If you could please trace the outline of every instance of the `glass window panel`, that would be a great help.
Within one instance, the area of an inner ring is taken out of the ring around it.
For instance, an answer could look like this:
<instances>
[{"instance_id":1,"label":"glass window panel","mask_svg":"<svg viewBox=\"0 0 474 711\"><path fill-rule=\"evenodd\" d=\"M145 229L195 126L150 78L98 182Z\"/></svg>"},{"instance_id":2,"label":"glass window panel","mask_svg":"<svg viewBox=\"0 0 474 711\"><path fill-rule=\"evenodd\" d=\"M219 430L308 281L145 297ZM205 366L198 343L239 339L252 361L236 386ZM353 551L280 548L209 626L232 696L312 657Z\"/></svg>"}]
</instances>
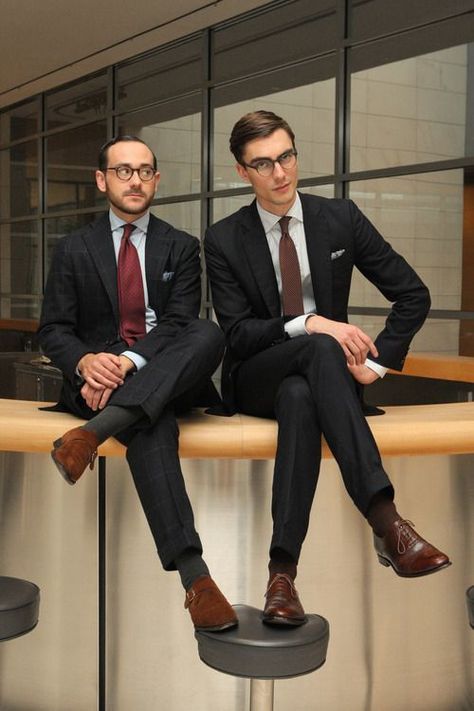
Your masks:
<instances>
[{"instance_id":1,"label":"glass window panel","mask_svg":"<svg viewBox=\"0 0 474 711\"><path fill-rule=\"evenodd\" d=\"M39 129L39 104L37 99L19 105L0 113L0 145L4 145L17 140L36 134Z\"/></svg>"},{"instance_id":2,"label":"glass window panel","mask_svg":"<svg viewBox=\"0 0 474 711\"><path fill-rule=\"evenodd\" d=\"M184 41L166 49L162 49L148 56L139 58L131 62L118 67L116 75L118 87L117 105L120 111L146 105L190 91L199 87L202 79L202 62L201 58L202 46L201 37Z\"/></svg>"},{"instance_id":3,"label":"glass window panel","mask_svg":"<svg viewBox=\"0 0 474 711\"><path fill-rule=\"evenodd\" d=\"M399 0L395 3L391 0L351 0L352 11L350 26L350 35L357 40L372 37L417 25L426 24L435 20L439 20L466 11L472 11L472 0L423 0Z\"/></svg>"},{"instance_id":4,"label":"glass window panel","mask_svg":"<svg viewBox=\"0 0 474 711\"><path fill-rule=\"evenodd\" d=\"M14 217L27 216L38 212L39 208L38 155L38 144L36 140L18 144L8 149L0 150L0 214L3 219Z\"/></svg>"},{"instance_id":5,"label":"glass window panel","mask_svg":"<svg viewBox=\"0 0 474 711\"><path fill-rule=\"evenodd\" d=\"M298 81L320 76L320 80L295 86L295 71L280 72L266 78L263 85L267 88L272 85L277 90L264 94L256 93L263 88L261 79L243 84L239 87L218 89L214 93L214 189L226 189L244 186L235 169L235 161L229 150L229 136L236 121L247 112L262 109L272 111L286 120L293 129L298 153L299 177L306 178L323 176L334 172L335 113L335 80L332 75L334 70L334 64L332 58L323 62L311 62L298 76Z\"/></svg>"},{"instance_id":6,"label":"glass window panel","mask_svg":"<svg viewBox=\"0 0 474 711\"><path fill-rule=\"evenodd\" d=\"M47 210L67 210L105 205L105 200L102 194L96 189L95 178L99 150L107 138L105 121L86 125L78 128L52 135L47 140Z\"/></svg>"},{"instance_id":7,"label":"glass window panel","mask_svg":"<svg viewBox=\"0 0 474 711\"><path fill-rule=\"evenodd\" d=\"M107 75L103 73L88 79L85 79L54 92L46 95L45 101L46 126L48 130L61 127L74 123L93 121L105 115L107 107Z\"/></svg>"},{"instance_id":8,"label":"glass window panel","mask_svg":"<svg viewBox=\"0 0 474 711\"><path fill-rule=\"evenodd\" d=\"M41 264L42 260L41 239L38 221L33 221L6 223L0 225L0 318L37 318L37 300L32 296L41 294Z\"/></svg>"},{"instance_id":9,"label":"glass window panel","mask_svg":"<svg viewBox=\"0 0 474 711\"><path fill-rule=\"evenodd\" d=\"M467 263L463 268L463 233L466 229L464 218L464 175L462 169L394 178L378 179L351 183L350 196L396 251L403 255L414 268L430 290L433 309L460 310L464 291L469 290L473 280ZM356 271L353 277L350 302L352 306L377 307L387 307L387 302L377 289ZM455 341L446 340L446 351L451 352L458 348L458 331ZM449 340L454 336L450 330Z\"/></svg>"},{"instance_id":10,"label":"glass window panel","mask_svg":"<svg viewBox=\"0 0 474 711\"><path fill-rule=\"evenodd\" d=\"M371 68L352 75L351 118L351 171L382 168L392 166L435 161L463 157L472 149L470 130L466 130L473 120L471 116L466 123L467 107L472 101L472 83L468 63L468 45L451 48Z\"/></svg>"},{"instance_id":11,"label":"glass window panel","mask_svg":"<svg viewBox=\"0 0 474 711\"><path fill-rule=\"evenodd\" d=\"M200 239L201 238L200 205L200 201L190 201L188 202L164 204L152 206L151 211L155 216L169 223L178 229L182 230Z\"/></svg>"},{"instance_id":12,"label":"glass window panel","mask_svg":"<svg viewBox=\"0 0 474 711\"><path fill-rule=\"evenodd\" d=\"M292 61L308 58L335 48L338 38L337 2L333 0L318 0L317 4L312 0L297 0L288 4L277 6L272 2L264 12L258 12L238 22L222 26L213 33L214 54L212 64L213 80L220 81L252 74L260 70L286 64Z\"/></svg>"},{"instance_id":13,"label":"glass window panel","mask_svg":"<svg viewBox=\"0 0 474 711\"><path fill-rule=\"evenodd\" d=\"M54 249L59 239L77 230L98 218L101 213L87 213L89 214L69 215L45 220L45 269L46 273L45 280L49 269Z\"/></svg>"},{"instance_id":14,"label":"glass window panel","mask_svg":"<svg viewBox=\"0 0 474 711\"><path fill-rule=\"evenodd\" d=\"M142 111L119 117L119 133L135 135L145 141L155 153L161 177L157 195L160 197L200 192L201 182L201 128L200 97L196 96L161 105Z\"/></svg>"}]
</instances>

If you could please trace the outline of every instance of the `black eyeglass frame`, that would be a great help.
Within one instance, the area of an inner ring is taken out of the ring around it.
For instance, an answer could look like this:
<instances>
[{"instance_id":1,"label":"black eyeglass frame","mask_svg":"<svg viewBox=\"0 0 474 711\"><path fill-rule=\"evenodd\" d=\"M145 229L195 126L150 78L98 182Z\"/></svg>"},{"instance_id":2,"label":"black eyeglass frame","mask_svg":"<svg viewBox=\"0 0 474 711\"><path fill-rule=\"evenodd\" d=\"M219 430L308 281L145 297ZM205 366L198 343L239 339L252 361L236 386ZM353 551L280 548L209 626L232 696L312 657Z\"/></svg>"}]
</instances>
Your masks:
<instances>
[{"instance_id":1,"label":"black eyeglass frame","mask_svg":"<svg viewBox=\"0 0 474 711\"><path fill-rule=\"evenodd\" d=\"M271 171L267 172L265 168L263 174L258 166L251 163L241 162L242 165L247 168L251 168L257 171L257 173L263 177L270 177L273 173L275 168L275 164L278 163L284 171L291 170L296 165L298 153L296 149L291 149L286 151L285 151L275 159L265 157L256 159L254 162L258 164L265 162L268 164L272 163ZM295 162L290 165L285 167L281 161L288 157L288 158L295 157Z\"/></svg>"},{"instance_id":2,"label":"black eyeglass frame","mask_svg":"<svg viewBox=\"0 0 474 711\"><path fill-rule=\"evenodd\" d=\"M140 180L144 182L150 182L155 176L157 172L153 166L149 165L141 166L138 168L133 168L127 165L120 165L113 167L108 167L104 170L107 171L114 170L119 181L126 182L130 181L134 173L136 172ZM127 177L122 177L118 174L120 170L130 171L130 175ZM153 171L150 177L143 177L142 171L149 171L149 170Z\"/></svg>"}]
</instances>

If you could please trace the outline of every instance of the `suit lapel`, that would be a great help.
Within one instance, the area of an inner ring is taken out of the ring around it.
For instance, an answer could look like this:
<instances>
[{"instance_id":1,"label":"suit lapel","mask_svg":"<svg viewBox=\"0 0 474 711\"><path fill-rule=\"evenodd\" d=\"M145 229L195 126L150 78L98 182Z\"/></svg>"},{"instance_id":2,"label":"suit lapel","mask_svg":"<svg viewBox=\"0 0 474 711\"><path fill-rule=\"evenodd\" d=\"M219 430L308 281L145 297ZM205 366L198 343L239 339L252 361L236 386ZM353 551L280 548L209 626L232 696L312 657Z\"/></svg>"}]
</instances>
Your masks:
<instances>
[{"instance_id":1,"label":"suit lapel","mask_svg":"<svg viewBox=\"0 0 474 711\"><path fill-rule=\"evenodd\" d=\"M113 311L118 323L119 317L117 290L117 269L116 260L108 213L92 224L89 232L85 234L84 239L86 246L97 269L111 303Z\"/></svg>"},{"instance_id":2,"label":"suit lapel","mask_svg":"<svg viewBox=\"0 0 474 711\"><path fill-rule=\"evenodd\" d=\"M250 206L242 211L241 223L242 231L242 245L248 261L250 269L254 276L259 291L272 317L277 317L281 315L281 309L277 283L270 251L265 233L254 201Z\"/></svg>"},{"instance_id":3,"label":"suit lapel","mask_svg":"<svg viewBox=\"0 0 474 711\"><path fill-rule=\"evenodd\" d=\"M332 314L332 276L330 239L328 226L322 212L319 201L316 197L300 193L303 210L303 217L307 249L317 313L323 316L331 318Z\"/></svg>"},{"instance_id":4,"label":"suit lapel","mask_svg":"<svg viewBox=\"0 0 474 711\"><path fill-rule=\"evenodd\" d=\"M145 249L145 266L149 303L158 315L160 309L158 289L159 284L166 269L170 251L171 242L169 234L169 225L151 214L147 234Z\"/></svg>"}]
</instances>

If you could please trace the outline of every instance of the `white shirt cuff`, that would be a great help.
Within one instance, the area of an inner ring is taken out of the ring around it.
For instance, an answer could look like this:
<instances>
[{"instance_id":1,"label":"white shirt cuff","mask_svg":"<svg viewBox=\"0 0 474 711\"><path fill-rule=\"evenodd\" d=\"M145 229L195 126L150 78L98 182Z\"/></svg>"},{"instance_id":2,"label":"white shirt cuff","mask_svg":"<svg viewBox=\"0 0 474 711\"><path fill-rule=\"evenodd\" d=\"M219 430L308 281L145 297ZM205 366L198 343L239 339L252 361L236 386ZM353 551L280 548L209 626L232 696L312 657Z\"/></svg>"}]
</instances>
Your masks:
<instances>
[{"instance_id":1,"label":"white shirt cuff","mask_svg":"<svg viewBox=\"0 0 474 711\"><path fill-rule=\"evenodd\" d=\"M137 372L147 364L147 360L142 356L134 352L130 351L124 351L121 355L125 356L131 360L135 366Z\"/></svg>"},{"instance_id":2,"label":"white shirt cuff","mask_svg":"<svg viewBox=\"0 0 474 711\"><path fill-rule=\"evenodd\" d=\"M376 373L377 373L380 378L384 377L388 370L389 369L379 364L372 361L368 358L366 358L365 365Z\"/></svg>"},{"instance_id":3,"label":"white shirt cuff","mask_svg":"<svg viewBox=\"0 0 474 711\"><path fill-rule=\"evenodd\" d=\"M298 316L291 320L285 323L284 329L290 338L294 338L294 337L308 334L305 325L307 319L314 314L310 313L311 314L305 314Z\"/></svg>"}]
</instances>

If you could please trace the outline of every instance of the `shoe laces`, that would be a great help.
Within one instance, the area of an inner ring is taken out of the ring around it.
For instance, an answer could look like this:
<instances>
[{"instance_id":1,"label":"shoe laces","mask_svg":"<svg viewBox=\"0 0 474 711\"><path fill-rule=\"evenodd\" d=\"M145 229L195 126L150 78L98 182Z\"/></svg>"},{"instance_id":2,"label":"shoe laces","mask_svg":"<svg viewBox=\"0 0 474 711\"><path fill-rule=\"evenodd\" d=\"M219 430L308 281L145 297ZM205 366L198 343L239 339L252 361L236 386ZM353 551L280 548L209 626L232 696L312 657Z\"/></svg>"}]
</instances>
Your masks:
<instances>
[{"instance_id":1,"label":"shoe laces","mask_svg":"<svg viewBox=\"0 0 474 711\"><path fill-rule=\"evenodd\" d=\"M416 536L413 531L414 525L411 521L407 520L399 520L398 525L397 552L401 555L405 553L416 541Z\"/></svg>"},{"instance_id":2,"label":"shoe laces","mask_svg":"<svg viewBox=\"0 0 474 711\"><path fill-rule=\"evenodd\" d=\"M276 573L268 587L264 596L265 597L269 594L273 587L275 588L274 593L280 589L284 589L286 585L289 585L292 597L297 598L297 592L293 581L289 575L282 573Z\"/></svg>"}]
</instances>

